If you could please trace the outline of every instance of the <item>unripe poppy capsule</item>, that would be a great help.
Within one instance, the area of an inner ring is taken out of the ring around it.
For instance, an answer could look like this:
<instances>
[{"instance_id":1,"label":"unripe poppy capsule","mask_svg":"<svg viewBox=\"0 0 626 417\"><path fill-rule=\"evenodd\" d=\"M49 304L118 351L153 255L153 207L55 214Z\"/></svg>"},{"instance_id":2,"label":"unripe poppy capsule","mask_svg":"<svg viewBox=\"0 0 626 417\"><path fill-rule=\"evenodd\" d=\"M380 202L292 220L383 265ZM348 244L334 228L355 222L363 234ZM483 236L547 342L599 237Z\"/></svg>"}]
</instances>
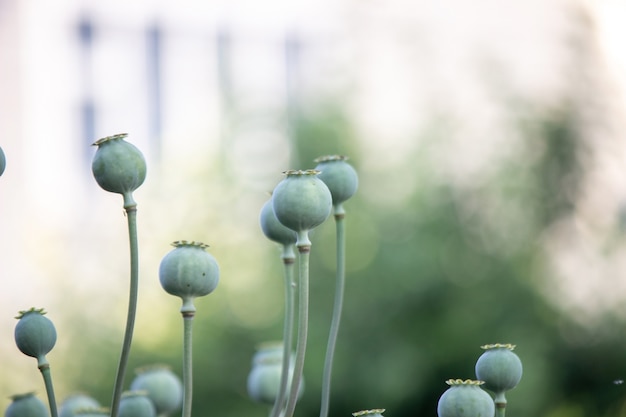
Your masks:
<instances>
[{"instance_id":1,"label":"unripe poppy capsule","mask_svg":"<svg viewBox=\"0 0 626 417\"><path fill-rule=\"evenodd\" d=\"M315 170L320 171L319 177L328 187L331 193L333 201L333 205L336 207L354 195L358 187L358 176L355 170L347 161L348 157L340 155L331 155L318 158L314 161L317 163Z\"/></svg>"},{"instance_id":2,"label":"unripe poppy capsule","mask_svg":"<svg viewBox=\"0 0 626 417\"><path fill-rule=\"evenodd\" d=\"M496 393L502 393L512 389L517 386L521 379L523 371L522 363L519 357L513 351L515 344L499 344L485 345L480 347L486 351L479 357L475 366L476 375L478 379L485 381L485 388Z\"/></svg>"},{"instance_id":3,"label":"unripe poppy capsule","mask_svg":"<svg viewBox=\"0 0 626 417\"><path fill-rule=\"evenodd\" d=\"M118 416L121 417L156 417L156 410L154 405L148 396L146 391L127 391L123 393L120 402Z\"/></svg>"},{"instance_id":4,"label":"unripe poppy capsule","mask_svg":"<svg viewBox=\"0 0 626 417\"><path fill-rule=\"evenodd\" d=\"M313 170L291 170L285 172L286 177L275 187L272 198L274 213L281 224L298 233L309 231L324 222L330 214L332 207L332 197L330 191L324 182L318 178L319 171Z\"/></svg>"},{"instance_id":5,"label":"unripe poppy capsule","mask_svg":"<svg viewBox=\"0 0 626 417\"><path fill-rule=\"evenodd\" d=\"M6 158L4 152L0 146L0 176L2 175L6 167Z\"/></svg>"},{"instance_id":6,"label":"unripe poppy capsule","mask_svg":"<svg viewBox=\"0 0 626 417\"><path fill-rule=\"evenodd\" d=\"M262 207L260 215L260 225L263 232L267 238L285 246L295 244L297 240L297 234L291 229L279 222L274 212L272 201L270 198Z\"/></svg>"},{"instance_id":7,"label":"unripe poppy capsule","mask_svg":"<svg viewBox=\"0 0 626 417\"><path fill-rule=\"evenodd\" d=\"M52 350L56 342L57 334L53 322L44 316L45 312L43 309L38 309L32 308L29 310L20 312L16 318L19 320L15 328L14 334L16 344L19 350L26 355L37 358L40 363L45 362L45 355Z\"/></svg>"},{"instance_id":8,"label":"unripe poppy capsule","mask_svg":"<svg viewBox=\"0 0 626 417\"><path fill-rule=\"evenodd\" d=\"M67 397L61 404L59 411L59 417L74 417L77 411L82 409L91 408L100 408L100 403L96 400L90 396L82 393L76 393Z\"/></svg>"},{"instance_id":9,"label":"unripe poppy capsule","mask_svg":"<svg viewBox=\"0 0 626 417\"><path fill-rule=\"evenodd\" d=\"M489 394L479 387L483 384L483 381L454 379L451 379L445 382L450 386L441 396L438 402L437 411L439 417L490 417L494 416L495 410L494 402Z\"/></svg>"},{"instance_id":10,"label":"unripe poppy capsule","mask_svg":"<svg viewBox=\"0 0 626 417\"><path fill-rule=\"evenodd\" d=\"M92 170L94 177L101 188L107 191L121 194L126 196L134 191L144 182L146 175L146 162L142 153L132 144L124 140L128 134L118 134L100 139L93 144L98 147L92 162Z\"/></svg>"},{"instance_id":11,"label":"unripe poppy capsule","mask_svg":"<svg viewBox=\"0 0 626 417\"><path fill-rule=\"evenodd\" d=\"M210 294L217 286L219 279L219 267L214 257L206 251L208 245L198 242L181 240L173 243L174 248L162 259L159 269L159 279L164 290L170 294L181 297L183 301L182 313L195 312L192 299Z\"/></svg>"},{"instance_id":12,"label":"unripe poppy capsule","mask_svg":"<svg viewBox=\"0 0 626 417\"><path fill-rule=\"evenodd\" d=\"M5 411L4 417L48 417L49 413L45 404L32 392L30 393L16 395L11 397L12 401Z\"/></svg>"},{"instance_id":13,"label":"unripe poppy capsule","mask_svg":"<svg viewBox=\"0 0 626 417\"><path fill-rule=\"evenodd\" d=\"M178 410L181 406L183 398L183 386L180 379L169 367L162 365L155 365L138 369L137 375L130 385L131 390L139 390L146 391L148 396L155 405L157 415L168 415Z\"/></svg>"}]
</instances>

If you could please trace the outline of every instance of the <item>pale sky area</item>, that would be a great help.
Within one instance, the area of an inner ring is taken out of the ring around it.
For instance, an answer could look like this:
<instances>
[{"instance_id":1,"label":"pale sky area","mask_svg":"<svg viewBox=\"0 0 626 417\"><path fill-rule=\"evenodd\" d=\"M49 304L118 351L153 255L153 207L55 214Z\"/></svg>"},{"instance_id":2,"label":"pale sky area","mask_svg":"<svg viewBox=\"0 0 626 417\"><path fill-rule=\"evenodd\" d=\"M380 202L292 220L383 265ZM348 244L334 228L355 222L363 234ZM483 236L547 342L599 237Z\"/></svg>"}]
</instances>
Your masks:
<instances>
[{"instance_id":1,"label":"pale sky area","mask_svg":"<svg viewBox=\"0 0 626 417\"><path fill-rule=\"evenodd\" d=\"M608 97L607 128L600 133L590 128L590 140L598 145L590 163L593 168L579 212L551 236L546 237L546 246L553 252L557 281L550 283L545 292L559 295L565 309L572 308L591 314L598 308L622 303L626 282L616 283L616 271L626 272L626 256L603 257L587 244L611 226L610 218L626 197L626 140L623 133L626 110L626 2L615 0L581 1L545 0L413 1L405 0L215 1L185 0L174 3L161 1L0 0L0 143L7 157L7 170L0 179L0 278L0 332L11 335L17 311L35 306L54 311L91 295L97 285L99 299L117 301L90 304L89 315L122 318L126 300L119 300L108 276L126 273L125 223L120 199L97 188L88 169L93 150L82 126L81 106L88 101L97 109L92 139L128 131L129 140L144 150L153 174L138 195L145 252L141 267L153 276L167 245L148 245L153 241L178 241L178 231L195 219L216 222L210 237L201 231L187 238L202 240L225 234L214 250L229 264L237 264L223 249L259 239L256 210L290 163L288 130L285 126L289 70L297 75L295 92L305 104L341 98L361 138L364 192L372 204L403 204L403 188L416 180L395 168L417 144L417 135L440 111L454 116L458 127L448 145L456 151L440 153L442 172L452 181L465 183L484 176L488 159L515 151L503 126L504 113L493 103L509 94L547 104L560 99L578 72L572 65L567 39L584 36L595 61L592 87ZM223 284L234 316L253 327L277 318L277 308L262 316L251 278ZM12 343L0 345L0 370L18 375L12 381L0 380L0 409L5 409L12 391L30 390L30 380L18 377L35 366L22 361ZM239 112L237 121L224 119L217 36L220 32L230 36L228 75ZM146 32L156 23L160 29L160 117L155 121ZM236 168L234 191L215 178L208 184L193 182L194 174L220 174L209 164L226 142L231 166ZM300 42L298 68L287 69L284 44L290 35ZM86 16L93 26L92 44L80 43L79 22ZM235 207L227 207L218 198L239 192L244 193ZM145 284L144 297L162 302L160 288ZM170 216L166 225L149 203L154 201ZM210 201L198 212L186 206L188 201ZM570 240L572 251L561 252L563 239ZM252 263L263 254L252 248L249 256ZM242 297L249 301L246 310L236 301ZM159 147L155 146L154 129L159 130ZM234 134L229 123L241 123ZM596 294L595 302L589 303L589 293ZM158 328L151 335L158 340Z\"/></svg>"}]
</instances>

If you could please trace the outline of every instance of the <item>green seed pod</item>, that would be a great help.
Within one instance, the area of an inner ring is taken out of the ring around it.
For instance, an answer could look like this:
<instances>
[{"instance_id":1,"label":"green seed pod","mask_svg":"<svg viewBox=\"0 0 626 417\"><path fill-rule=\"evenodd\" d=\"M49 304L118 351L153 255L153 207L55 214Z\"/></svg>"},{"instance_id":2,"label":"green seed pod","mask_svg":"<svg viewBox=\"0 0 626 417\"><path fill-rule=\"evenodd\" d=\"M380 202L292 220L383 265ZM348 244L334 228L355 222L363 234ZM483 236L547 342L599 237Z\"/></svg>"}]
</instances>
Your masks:
<instances>
[{"instance_id":1,"label":"green seed pod","mask_svg":"<svg viewBox=\"0 0 626 417\"><path fill-rule=\"evenodd\" d=\"M121 396L119 407L118 417L156 417L156 411L155 406L148 396L146 391L126 391Z\"/></svg>"},{"instance_id":2,"label":"green seed pod","mask_svg":"<svg viewBox=\"0 0 626 417\"><path fill-rule=\"evenodd\" d=\"M351 414L355 417L367 416L372 417L382 417L382 413L386 410L384 409L372 409L368 410L362 410Z\"/></svg>"},{"instance_id":3,"label":"green seed pod","mask_svg":"<svg viewBox=\"0 0 626 417\"><path fill-rule=\"evenodd\" d=\"M354 195L358 187L358 176L355 170L347 161L348 157L338 155L322 156L314 161L318 164L314 169L320 171L319 177L328 187L331 193L333 201L333 205L336 207Z\"/></svg>"},{"instance_id":4,"label":"green seed pod","mask_svg":"<svg viewBox=\"0 0 626 417\"><path fill-rule=\"evenodd\" d=\"M95 178L100 187L107 191L126 195L133 192L144 182L146 175L146 162L141 152L132 144L124 140L128 134L118 134L100 139L93 144L98 147L92 162L92 171Z\"/></svg>"},{"instance_id":5,"label":"green seed pod","mask_svg":"<svg viewBox=\"0 0 626 417\"><path fill-rule=\"evenodd\" d=\"M67 397L61 404L59 411L59 417L74 417L76 412L79 410L87 408L97 408L102 407L97 400L86 394L80 393L76 393Z\"/></svg>"},{"instance_id":6,"label":"green seed pod","mask_svg":"<svg viewBox=\"0 0 626 417\"><path fill-rule=\"evenodd\" d=\"M0 176L2 175L6 167L6 159L5 154L1 147L0 148Z\"/></svg>"},{"instance_id":7,"label":"green seed pod","mask_svg":"<svg viewBox=\"0 0 626 417\"><path fill-rule=\"evenodd\" d=\"M32 392L23 394L15 395L11 397L12 401L7 408L3 417L49 417L49 413L45 404Z\"/></svg>"},{"instance_id":8,"label":"green seed pod","mask_svg":"<svg viewBox=\"0 0 626 417\"><path fill-rule=\"evenodd\" d=\"M252 368L247 379L247 390L249 395L254 401L270 405L274 404L278 395L282 371L282 365L283 349L282 344L265 344L260 347L253 357L252 364ZM304 390L304 381L301 380L298 393L298 398L302 397ZM290 367L290 376L287 383L289 387L291 383L291 378L293 374L293 357Z\"/></svg>"},{"instance_id":9,"label":"green seed pod","mask_svg":"<svg viewBox=\"0 0 626 417\"><path fill-rule=\"evenodd\" d=\"M270 198L262 207L260 215L260 224L263 232L267 238L284 246L295 244L297 240L297 234L292 229L288 228L278 221L274 212L272 201Z\"/></svg>"},{"instance_id":10,"label":"green seed pod","mask_svg":"<svg viewBox=\"0 0 626 417\"><path fill-rule=\"evenodd\" d=\"M481 346L485 351L479 358L475 366L476 375L478 379L485 381L485 388L496 393L502 393L512 389L517 386L521 379L523 371L521 360L513 351L516 345L508 344L493 344Z\"/></svg>"},{"instance_id":11,"label":"green seed pod","mask_svg":"<svg viewBox=\"0 0 626 417\"><path fill-rule=\"evenodd\" d=\"M48 318L44 317L45 311L41 309L30 308L32 309L25 311L20 311L16 318L19 320L15 328L14 334L16 343L19 350L26 355L37 358L40 363L45 362L45 355L52 350L56 342L57 336L55 328L53 324Z\"/></svg>"},{"instance_id":12,"label":"green seed pod","mask_svg":"<svg viewBox=\"0 0 626 417\"><path fill-rule=\"evenodd\" d=\"M77 417L108 417L110 414L110 409L103 407L88 407L86 408L82 408L75 411L74 416Z\"/></svg>"},{"instance_id":13,"label":"green seed pod","mask_svg":"<svg viewBox=\"0 0 626 417\"><path fill-rule=\"evenodd\" d=\"M297 232L306 232L323 223L329 217L332 207L332 196L327 186L318 177L319 171L311 170L302 171L298 170L285 171L286 176L276 187L273 193L272 200L274 212L280 223Z\"/></svg>"},{"instance_id":14,"label":"green seed pod","mask_svg":"<svg viewBox=\"0 0 626 417\"><path fill-rule=\"evenodd\" d=\"M445 382L451 386L443 393L438 402L437 411L439 417L493 417L495 413L495 408L494 403L490 395L480 387L483 381L452 379Z\"/></svg>"},{"instance_id":15,"label":"green seed pod","mask_svg":"<svg viewBox=\"0 0 626 417\"><path fill-rule=\"evenodd\" d=\"M210 294L217 286L219 281L219 267L214 257L206 251L207 245L203 243L183 240L172 243L175 248L162 259L159 269L159 279L164 290L170 294L181 297L183 301L182 313L195 312L192 299Z\"/></svg>"},{"instance_id":16,"label":"green seed pod","mask_svg":"<svg viewBox=\"0 0 626 417\"><path fill-rule=\"evenodd\" d=\"M158 416L168 415L180 409L183 398L183 386L180 379L168 366L162 365L153 365L148 367L140 368L136 370L137 375L130 385L130 390L137 390L146 391L148 396L152 401L155 407Z\"/></svg>"}]
</instances>

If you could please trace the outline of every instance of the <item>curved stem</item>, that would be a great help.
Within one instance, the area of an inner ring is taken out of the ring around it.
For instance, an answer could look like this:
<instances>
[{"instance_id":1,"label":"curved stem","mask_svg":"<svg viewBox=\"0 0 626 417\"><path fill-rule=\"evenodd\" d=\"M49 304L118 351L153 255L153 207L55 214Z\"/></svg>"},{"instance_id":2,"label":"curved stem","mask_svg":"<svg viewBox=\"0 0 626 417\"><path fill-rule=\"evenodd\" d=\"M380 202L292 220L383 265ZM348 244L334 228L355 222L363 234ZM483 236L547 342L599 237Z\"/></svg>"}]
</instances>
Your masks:
<instances>
[{"instance_id":1,"label":"curved stem","mask_svg":"<svg viewBox=\"0 0 626 417\"><path fill-rule=\"evenodd\" d=\"M306 233L299 232L297 245L299 254L299 267L298 316L298 327L296 349L296 354L293 375L290 389L285 410L284 417L292 417L294 412L303 372L308 330L309 289L309 256L311 244Z\"/></svg>"},{"instance_id":2,"label":"curved stem","mask_svg":"<svg viewBox=\"0 0 626 417\"><path fill-rule=\"evenodd\" d=\"M335 211L336 233L336 285L333 312L324 366L321 403L320 417L327 417L329 408L332 367L337 338L340 324L343 303L345 283L345 233L344 212Z\"/></svg>"},{"instance_id":3,"label":"curved stem","mask_svg":"<svg viewBox=\"0 0 626 417\"><path fill-rule=\"evenodd\" d=\"M56 402L50 368L49 364L47 362L41 363L40 360L39 368L41 372L43 377L50 409L51 417L57 417L58 415L57 407Z\"/></svg>"},{"instance_id":4,"label":"curved stem","mask_svg":"<svg viewBox=\"0 0 626 417\"><path fill-rule=\"evenodd\" d=\"M117 417L123 386L126 369L131 346L135 319L138 294L138 267L139 263L138 258L137 223L136 221L137 209L131 197L124 196L126 214L128 225L130 248L130 288L129 301L125 333L115 382L111 407L111 417Z\"/></svg>"},{"instance_id":5,"label":"curved stem","mask_svg":"<svg viewBox=\"0 0 626 417\"><path fill-rule=\"evenodd\" d=\"M184 393L182 409L182 417L190 417L191 413L193 392L192 355L192 321L195 314L194 312L183 312L184 325L183 348L183 385Z\"/></svg>"},{"instance_id":6,"label":"curved stem","mask_svg":"<svg viewBox=\"0 0 626 417\"><path fill-rule=\"evenodd\" d=\"M269 417L279 417L280 413L284 406L287 388L290 372L290 364L292 345L295 310L295 293L294 270L295 255L293 249L293 245L284 245L282 257L284 268L285 300L285 315L283 333L283 350L282 365L280 383L278 394Z\"/></svg>"}]
</instances>

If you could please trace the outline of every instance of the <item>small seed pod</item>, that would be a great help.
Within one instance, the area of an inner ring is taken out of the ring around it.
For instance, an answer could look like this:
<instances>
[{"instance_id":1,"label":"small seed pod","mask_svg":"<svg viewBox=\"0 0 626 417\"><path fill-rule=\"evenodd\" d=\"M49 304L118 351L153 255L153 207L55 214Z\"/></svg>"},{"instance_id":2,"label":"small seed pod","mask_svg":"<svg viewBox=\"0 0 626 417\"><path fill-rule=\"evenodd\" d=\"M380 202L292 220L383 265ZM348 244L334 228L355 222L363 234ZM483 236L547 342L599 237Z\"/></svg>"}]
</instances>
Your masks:
<instances>
[{"instance_id":1,"label":"small seed pod","mask_svg":"<svg viewBox=\"0 0 626 417\"><path fill-rule=\"evenodd\" d=\"M450 386L441 396L438 402L437 411L439 417L490 417L494 416L495 408L492 398L487 392L480 388L483 381L451 379L445 382Z\"/></svg>"},{"instance_id":2,"label":"small seed pod","mask_svg":"<svg viewBox=\"0 0 626 417\"><path fill-rule=\"evenodd\" d=\"M88 407L86 408L82 408L75 411L74 416L77 417L108 417L110 414L110 409L103 407Z\"/></svg>"},{"instance_id":3,"label":"small seed pod","mask_svg":"<svg viewBox=\"0 0 626 417\"><path fill-rule=\"evenodd\" d=\"M485 381L485 388L496 393L502 393L512 389L517 386L521 379L523 371L521 360L513 351L516 345L508 344L492 344L486 345L480 347L486 351L479 357L475 366L476 375L478 379Z\"/></svg>"},{"instance_id":4,"label":"small seed pod","mask_svg":"<svg viewBox=\"0 0 626 417\"><path fill-rule=\"evenodd\" d=\"M219 267L214 257L206 251L207 245L199 242L187 241L182 240L171 243L175 248L165 255L160 264L159 271L159 279L164 290L170 294L181 297L183 302L182 313L192 313L196 311L192 301L197 297L208 295L217 287L219 280Z\"/></svg>"},{"instance_id":5,"label":"small seed pod","mask_svg":"<svg viewBox=\"0 0 626 417\"><path fill-rule=\"evenodd\" d=\"M0 148L0 176L2 175L6 167L6 159L5 154L1 147Z\"/></svg>"},{"instance_id":6,"label":"small seed pod","mask_svg":"<svg viewBox=\"0 0 626 417\"><path fill-rule=\"evenodd\" d=\"M372 409L368 410L362 410L351 414L355 417L365 416L374 417L382 417L382 413L386 410L384 409Z\"/></svg>"},{"instance_id":7,"label":"small seed pod","mask_svg":"<svg viewBox=\"0 0 626 417\"><path fill-rule=\"evenodd\" d=\"M11 397L12 402L10 403L5 412L4 417L49 417L49 413L46 406L34 393L30 392L30 393L15 395Z\"/></svg>"},{"instance_id":8,"label":"small seed pod","mask_svg":"<svg viewBox=\"0 0 626 417\"><path fill-rule=\"evenodd\" d=\"M156 411L155 406L148 396L146 391L127 391L122 394L122 396L120 400L118 416L121 417L156 417Z\"/></svg>"},{"instance_id":9,"label":"small seed pod","mask_svg":"<svg viewBox=\"0 0 626 417\"><path fill-rule=\"evenodd\" d=\"M97 400L86 394L82 393L76 393L67 397L61 404L59 411L59 417L74 417L76 412L76 411L87 408L97 408L102 407Z\"/></svg>"},{"instance_id":10,"label":"small seed pod","mask_svg":"<svg viewBox=\"0 0 626 417\"><path fill-rule=\"evenodd\" d=\"M330 155L315 159L317 165L314 169L320 171L319 177L328 187L332 196L333 204L336 208L355 194L358 187L358 176L355 170L347 161L348 157L337 155Z\"/></svg>"},{"instance_id":11,"label":"small seed pod","mask_svg":"<svg viewBox=\"0 0 626 417\"><path fill-rule=\"evenodd\" d=\"M319 171L313 170L302 171L298 170L285 171L286 176L276 187L273 192L272 201L274 212L280 223L297 232L307 232L324 222L330 214L332 207L332 196L329 189L322 180L318 178Z\"/></svg>"},{"instance_id":12,"label":"small seed pod","mask_svg":"<svg viewBox=\"0 0 626 417\"><path fill-rule=\"evenodd\" d=\"M39 364L45 363L45 355L52 350L56 342L57 336L56 330L52 322L48 318L44 317L45 311L41 309L32 308L26 311L20 311L16 318L19 320L15 328L14 334L17 347L24 354L38 359Z\"/></svg>"},{"instance_id":13,"label":"small seed pod","mask_svg":"<svg viewBox=\"0 0 626 417\"><path fill-rule=\"evenodd\" d=\"M146 162L141 152L132 144L124 140L128 134L118 134L100 139L93 144L98 147L92 162L92 171L95 178L100 187L107 191L126 195L131 193L139 187L144 182L146 175Z\"/></svg>"},{"instance_id":14,"label":"small seed pod","mask_svg":"<svg viewBox=\"0 0 626 417\"><path fill-rule=\"evenodd\" d=\"M162 365L154 365L136 370L137 375L130 385L130 390L137 390L146 391L148 396L152 400L158 416L168 415L180 409L183 398L183 386L180 379L168 366Z\"/></svg>"},{"instance_id":15,"label":"small seed pod","mask_svg":"<svg viewBox=\"0 0 626 417\"><path fill-rule=\"evenodd\" d=\"M297 234L291 229L279 222L274 212L272 201L270 198L262 207L260 215L260 224L263 232L267 238L284 246L295 244L297 240Z\"/></svg>"},{"instance_id":16,"label":"small seed pod","mask_svg":"<svg viewBox=\"0 0 626 417\"><path fill-rule=\"evenodd\" d=\"M253 357L252 364L252 368L247 379L247 390L249 395L254 401L270 405L274 404L278 395L282 371L282 363L283 351L282 344L265 344L260 347ZM304 390L304 381L301 380L298 393L298 398L302 397ZM290 366L290 374L287 383L288 387L291 383L291 378L293 374L293 359Z\"/></svg>"}]
</instances>

